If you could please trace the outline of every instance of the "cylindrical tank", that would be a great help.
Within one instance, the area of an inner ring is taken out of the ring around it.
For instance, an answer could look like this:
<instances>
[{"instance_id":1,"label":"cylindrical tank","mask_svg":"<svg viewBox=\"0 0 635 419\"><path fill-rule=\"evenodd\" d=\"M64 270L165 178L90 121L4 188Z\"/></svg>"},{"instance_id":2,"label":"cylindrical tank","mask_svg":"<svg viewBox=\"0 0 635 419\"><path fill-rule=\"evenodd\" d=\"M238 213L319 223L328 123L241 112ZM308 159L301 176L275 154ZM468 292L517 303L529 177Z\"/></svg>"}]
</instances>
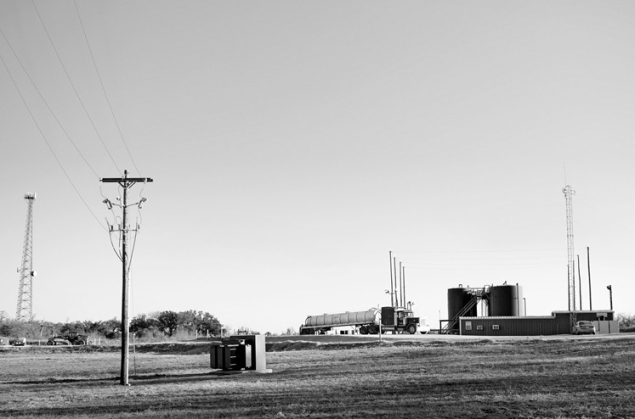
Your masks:
<instances>
[{"instance_id":1,"label":"cylindrical tank","mask_svg":"<svg viewBox=\"0 0 635 419\"><path fill-rule=\"evenodd\" d=\"M363 324L376 323L377 315L377 309L373 308L365 311L349 312L333 314L327 314L308 316L305 321L305 326L331 326L348 325Z\"/></svg>"},{"instance_id":2,"label":"cylindrical tank","mask_svg":"<svg viewBox=\"0 0 635 419\"><path fill-rule=\"evenodd\" d=\"M465 288L449 288L448 291L448 319L453 319L457 314L462 309L464 305L463 300L464 300Z\"/></svg>"},{"instance_id":3,"label":"cylindrical tank","mask_svg":"<svg viewBox=\"0 0 635 419\"><path fill-rule=\"evenodd\" d=\"M457 288L452 288L448 289L448 320L452 319L469 303L473 296L469 293L467 288L459 287ZM477 309L476 305L463 316L471 316L473 317L477 315Z\"/></svg>"},{"instance_id":4,"label":"cylindrical tank","mask_svg":"<svg viewBox=\"0 0 635 419\"><path fill-rule=\"evenodd\" d=\"M494 286L490 287L489 316L520 316L524 314L522 287L518 285L503 285L501 286Z\"/></svg>"}]
</instances>

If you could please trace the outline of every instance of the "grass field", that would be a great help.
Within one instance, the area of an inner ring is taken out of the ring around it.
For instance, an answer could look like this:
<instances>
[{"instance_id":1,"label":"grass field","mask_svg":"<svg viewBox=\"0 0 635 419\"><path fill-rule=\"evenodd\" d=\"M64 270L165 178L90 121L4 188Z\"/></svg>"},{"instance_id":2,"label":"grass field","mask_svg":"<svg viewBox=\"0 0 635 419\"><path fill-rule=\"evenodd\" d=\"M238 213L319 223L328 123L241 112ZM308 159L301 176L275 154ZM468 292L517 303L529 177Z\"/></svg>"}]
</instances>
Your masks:
<instances>
[{"instance_id":1,"label":"grass field","mask_svg":"<svg viewBox=\"0 0 635 419\"><path fill-rule=\"evenodd\" d=\"M273 369L273 374L211 375L209 367L209 345L195 343L139 346L130 360L131 387L118 386L120 354L100 348L75 347L3 348L0 352L0 417L79 418L244 418L529 418L635 418L635 336L620 338L593 337L572 339L528 340L500 340L386 339L383 343L358 341L322 343L318 341L302 342L279 339L268 346L276 352L267 352L267 367Z\"/></svg>"}]
</instances>

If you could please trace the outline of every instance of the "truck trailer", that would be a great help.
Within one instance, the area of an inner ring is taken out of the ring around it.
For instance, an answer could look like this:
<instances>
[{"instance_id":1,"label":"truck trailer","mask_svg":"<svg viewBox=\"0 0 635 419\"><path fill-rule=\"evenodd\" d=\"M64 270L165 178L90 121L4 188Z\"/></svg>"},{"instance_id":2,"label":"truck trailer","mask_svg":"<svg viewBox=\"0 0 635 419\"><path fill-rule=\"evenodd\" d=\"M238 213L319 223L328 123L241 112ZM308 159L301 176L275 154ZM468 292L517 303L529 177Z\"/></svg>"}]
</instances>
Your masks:
<instances>
[{"instance_id":1,"label":"truck trailer","mask_svg":"<svg viewBox=\"0 0 635 419\"><path fill-rule=\"evenodd\" d=\"M331 334L336 330L343 330L347 329L360 334L374 334L390 332L395 333L403 333L416 334L420 327L420 318L414 316L412 311L403 307L396 307L389 306L383 307L379 310L376 308L371 308L365 311L348 312L333 314L311 315L307 317L303 325L300 326L299 331L300 335L317 334ZM424 327L423 333L427 333L428 329Z\"/></svg>"}]
</instances>

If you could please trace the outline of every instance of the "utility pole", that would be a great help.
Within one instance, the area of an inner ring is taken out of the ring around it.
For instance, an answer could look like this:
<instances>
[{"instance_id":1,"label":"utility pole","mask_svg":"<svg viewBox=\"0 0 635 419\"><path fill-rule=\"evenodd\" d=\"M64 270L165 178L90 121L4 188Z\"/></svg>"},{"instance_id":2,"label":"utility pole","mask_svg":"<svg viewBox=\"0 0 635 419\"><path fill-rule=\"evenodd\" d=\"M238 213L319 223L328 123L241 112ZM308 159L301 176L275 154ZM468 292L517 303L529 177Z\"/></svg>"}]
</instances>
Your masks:
<instances>
[{"instance_id":1,"label":"utility pole","mask_svg":"<svg viewBox=\"0 0 635 419\"><path fill-rule=\"evenodd\" d=\"M129 272L130 262L128 256L127 250L129 226L128 227L127 210L128 206L127 199L127 195L128 189L138 182L148 183L154 180L150 178L129 178L126 169L122 178L102 178L100 182L107 183L118 183L123 191L123 197L122 204L113 204L107 197L103 202L107 205L108 209L112 209L113 205L122 207L122 224L117 227L122 236L120 253L118 255L122 263L122 325L121 362L120 385L129 385L129 376L128 372L129 368L129 328L128 307L129 285ZM138 205L140 209L146 198L141 198L141 200L131 205ZM110 226L110 233L115 232L114 226Z\"/></svg>"},{"instance_id":2,"label":"utility pole","mask_svg":"<svg viewBox=\"0 0 635 419\"><path fill-rule=\"evenodd\" d=\"M33 205L36 198L36 193L25 193L24 198L27 202L27 218L25 236L23 248L22 264L18 271L20 278L16 316L17 321L28 321L33 318L32 307L32 292L33 278L36 274L33 268Z\"/></svg>"},{"instance_id":3,"label":"utility pole","mask_svg":"<svg viewBox=\"0 0 635 419\"><path fill-rule=\"evenodd\" d=\"M567 237L568 261L568 293L569 297L568 306L568 311L575 311L576 309L575 275L574 248L573 221L572 198L575 193L575 191L568 185L563 188L563 192L565 196L566 202Z\"/></svg>"}]
</instances>

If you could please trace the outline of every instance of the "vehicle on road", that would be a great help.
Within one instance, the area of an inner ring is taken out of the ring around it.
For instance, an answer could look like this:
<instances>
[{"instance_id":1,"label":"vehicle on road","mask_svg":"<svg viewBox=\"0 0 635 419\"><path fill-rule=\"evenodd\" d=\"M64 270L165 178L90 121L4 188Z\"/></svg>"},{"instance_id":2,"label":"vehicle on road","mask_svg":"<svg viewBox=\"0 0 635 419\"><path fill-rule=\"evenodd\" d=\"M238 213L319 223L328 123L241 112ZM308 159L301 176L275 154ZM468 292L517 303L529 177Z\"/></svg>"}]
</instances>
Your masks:
<instances>
[{"instance_id":1,"label":"vehicle on road","mask_svg":"<svg viewBox=\"0 0 635 419\"><path fill-rule=\"evenodd\" d=\"M365 311L331 314L313 315L306 318L305 323L300 326L299 331L300 335L317 334L374 334L390 332L406 334L425 333L429 332L429 327L425 324L421 327L420 318L414 316L412 310L402 307L387 306L380 309L372 308Z\"/></svg>"},{"instance_id":2,"label":"vehicle on road","mask_svg":"<svg viewBox=\"0 0 635 419\"><path fill-rule=\"evenodd\" d=\"M53 336L47 341L47 345L71 345L70 341L69 341L63 337L59 336Z\"/></svg>"},{"instance_id":3,"label":"vehicle on road","mask_svg":"<svg viewBox=\"0 0 635 419\"><path fill-rule=\"evenodd\" d=\"M83 345L90 344L90 342L87 335L80 334L76 332L71 332L65 335L56 335L52 337L47 341L47 345Z\"/></svg>"},{"instance_id":4,"label":"vehicle on road","mask_svg":"<svg viewBox=\"0 0 635 419\"><path fill-rule=\"evenodd\" d=\"M596 332L595 325L590 321L578 321L574 326L572 332L572 334L576 335L585 334L594 334L595 336Z\"/></svg>"},{"instance_id":5,"label":"vehicle on road","mask_svg":"<svg viewBox=\"0 0 635 419\"><path fill-rule=\"evenodd\" d=\"M13 346L26 346L26 338L22 337L23 338L18 338L12 341Z\"/></svg>"}]
</instances>

